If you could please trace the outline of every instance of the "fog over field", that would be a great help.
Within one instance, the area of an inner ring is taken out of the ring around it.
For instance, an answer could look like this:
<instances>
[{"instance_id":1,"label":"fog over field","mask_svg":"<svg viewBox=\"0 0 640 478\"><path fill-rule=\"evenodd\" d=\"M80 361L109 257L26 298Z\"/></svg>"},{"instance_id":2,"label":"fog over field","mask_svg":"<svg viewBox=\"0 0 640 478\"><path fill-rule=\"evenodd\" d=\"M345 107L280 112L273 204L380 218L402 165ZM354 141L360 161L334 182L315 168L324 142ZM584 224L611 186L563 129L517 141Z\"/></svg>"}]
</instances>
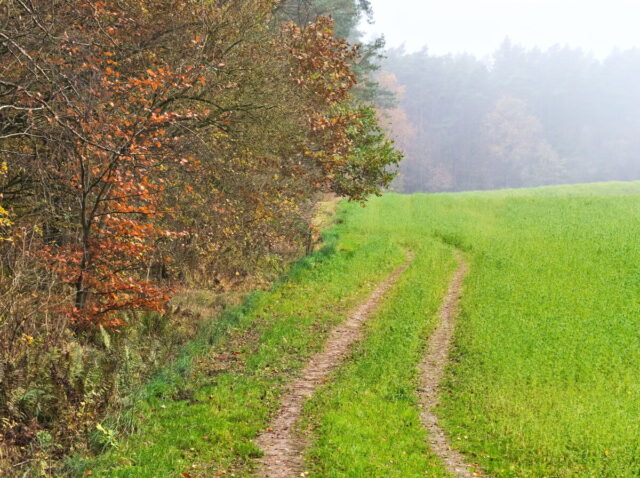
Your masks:
<instances>
[{"instance_id":1,"label":"fog over field","mask_svg":"<svg viewBox=\"0 0 640 478\"><path fill-rule=\"evenodd\" d=\"M406 156L395 188L406 192L504 188L591 181L640 179L640 31L634 22L640 12L640 4L625 0L603 1L457 0L397 1L371 0L373 16L360 26L367 39L384 36L388 49L378 78L383 87L395 93L395 103L387 107L387 126Z\"/></svg>"}]
</instances>

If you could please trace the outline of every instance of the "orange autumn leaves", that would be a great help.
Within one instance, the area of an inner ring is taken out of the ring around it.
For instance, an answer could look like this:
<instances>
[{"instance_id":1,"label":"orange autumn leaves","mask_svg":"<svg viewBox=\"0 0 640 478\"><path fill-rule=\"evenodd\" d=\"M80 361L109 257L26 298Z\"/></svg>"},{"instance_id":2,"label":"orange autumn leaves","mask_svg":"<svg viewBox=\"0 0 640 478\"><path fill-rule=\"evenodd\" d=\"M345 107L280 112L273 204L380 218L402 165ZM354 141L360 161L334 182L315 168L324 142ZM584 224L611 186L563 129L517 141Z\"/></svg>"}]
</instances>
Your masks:
<instances>
[{"instance_id":1,"label":"orange autumn leaves","mask_svg":"<svg viewBox=\"0 0 640 478\"><path fill-rule=\"evenodd\" d=\"M151 57L134 61L126 55L141 36L140 23L131 19L127 10L107 3L82 1L64 12L77 18L65 32L59 51L53 52L64 56L47 58L47 62L57 67L49 76L52 88L65 81L73 86L71 93L63 94L47 105L49 120L61 124L68 160L59 165L55 179L79 205L74 218L77 222L72 235L60 244L46 244L41 253L48 267L73 290L73 300L61 308L80 329L97 324L111 327L123 325L120 310L145 310L162 311L169 297L167 288L144 278L144 270L149 268L157 253L155 243L159 237L170 235L158 220L167 206L163 201L165 174L169 164L183 165L188 161L178 152L179 138L168 133L182 121L192 121L198 117L197 111L185 107L171 108L166 106L177 92L183 92L202 82L202 66L190 65L181 67L179 72L163 59ZM90 15L97 25L113 25L101 33L85 29L80 19ZM111 50L104 50L104 43L111 43Z\"/></svg>"},{"instance_id":2,"label":"orange autumn leaves","mask_svg":"<svg viewBox=\"0 0 640 478\"><path fill-rule=\"evenodd\" d=\"M200 282L227 283L304 246L310 234L307 212L318 193L335 192L360 201L390 182L388 168L398 157L380 156L369 138L385 141L371 132L368 112L353 103L351 92L357 81L351 65L358 59L359 49L334 35L332 20L322 17L304 25L280 22L273 2L246 0L221 4L160 0L112 2L58 0L52 3L35 2L33 7L13 0L10 7L21 24L3 34L9 47L0 86L13 106L28 113L12 113L19 141L1 137L10 170L25 177L25 196L15 199L15 212L37 203L42 243L36 255L47 271L53 272L61 287L57 295L67 298L58 307L79 328L124 326L122 310L164 311L172 287L193 276Z\"/></svg>"}]
</instances>

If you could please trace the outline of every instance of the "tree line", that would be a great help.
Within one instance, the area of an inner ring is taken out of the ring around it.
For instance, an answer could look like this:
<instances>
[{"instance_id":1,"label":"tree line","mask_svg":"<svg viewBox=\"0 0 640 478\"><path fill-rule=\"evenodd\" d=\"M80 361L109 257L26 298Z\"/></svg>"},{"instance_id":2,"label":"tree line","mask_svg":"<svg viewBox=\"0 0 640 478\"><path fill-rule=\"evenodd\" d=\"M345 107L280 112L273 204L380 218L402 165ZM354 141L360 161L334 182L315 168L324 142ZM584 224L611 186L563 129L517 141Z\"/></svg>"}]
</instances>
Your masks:
<instances>
[{"instance_id":1,"label":"tree line","mask_svg":"<svg viewBox=\"0 0 640 478\"><path fill-rule=\"evenodd\" d=\"M427 49L409 54L400 49L389 50L380 82L398 93L398 103L388 112L386 120L406 155L396 187L405 191L448 191L536 186L548 184L640 179L640 89L640 50L616 51L606 58L599 60L579 49L558 46L545 50L523 48L506 40L489 60L481 60L469 55L432 56Z\"/></svg>"},{"instance_id":2,"label":"tree line","mask_svg":"<svg viewBox=\"0 0 640 478\"><path fill-rule=\"evenodd\" d=\"M375 86L369 76L378 45L360 46L345 39L369 8L367 2L351 0L217 0L205 2L190 0L8 0L0 5L0 360L0 469L22 462L42 463L43 470L95 431L95 423L122 392L124 362L137 355L141 371L155 351L143 349L150 322L167 320L171 295L184 286L225 289L298 255L314 233L310 220L314 203L327 192L358 201L381 191L394 178L391 168L401 158L379 128L375 111L363 98L375 96Z\"/></svg>"}]
</instances>

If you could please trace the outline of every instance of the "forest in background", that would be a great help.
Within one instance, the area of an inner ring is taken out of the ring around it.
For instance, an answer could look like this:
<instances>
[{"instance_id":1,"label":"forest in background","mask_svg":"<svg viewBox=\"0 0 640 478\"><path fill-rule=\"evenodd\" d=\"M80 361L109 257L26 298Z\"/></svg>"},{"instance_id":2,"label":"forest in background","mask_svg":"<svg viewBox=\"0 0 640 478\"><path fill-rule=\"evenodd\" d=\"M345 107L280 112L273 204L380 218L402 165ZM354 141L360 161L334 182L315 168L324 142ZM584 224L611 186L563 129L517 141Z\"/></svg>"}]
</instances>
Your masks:
<instances>
[{"instance_id":1,"label":"forest in background","mask_svg":"<svg viewBox=\"0 0 640 478\"><path fill-rule=\"evenodd\" d=\"M384 120L405 155L395 188L406 193L421 191L454 191L547 185L551 184L640 179L640 85L637 80L640 73L640 50L616 51L601 61L579 49L558 46L545 50L523 48L506 40L488 62L469 55L432 56L427 49L409 54L400 49L388 50L379 82L397 95L397 104L388 111Z\"/></svg>"},{"instance_id":2,"label":"forest in background","mask_svg":"<svg viewBox=\"0 0 640 478\"><path fill-rule=\"evenodd\" d=\"M389 184L400 156L379 127L371 101L378 93L371 75L381 44L358 45L354 27L370 9L364 0L269 0L197 1L7 0L0 5L0 473L61 474L63 459L71 453L99 452L112 443L115 431L100 425L104 417L131 405L130 394L155 370L175 357L181 345L196 335L202 317L173 306L172 296L186 289L204 288L222 292L267 283L283 271L283 265L307 251L318 235L311 222L315 203L328 193L362 202Z\"/></svg>"}]
</instances>

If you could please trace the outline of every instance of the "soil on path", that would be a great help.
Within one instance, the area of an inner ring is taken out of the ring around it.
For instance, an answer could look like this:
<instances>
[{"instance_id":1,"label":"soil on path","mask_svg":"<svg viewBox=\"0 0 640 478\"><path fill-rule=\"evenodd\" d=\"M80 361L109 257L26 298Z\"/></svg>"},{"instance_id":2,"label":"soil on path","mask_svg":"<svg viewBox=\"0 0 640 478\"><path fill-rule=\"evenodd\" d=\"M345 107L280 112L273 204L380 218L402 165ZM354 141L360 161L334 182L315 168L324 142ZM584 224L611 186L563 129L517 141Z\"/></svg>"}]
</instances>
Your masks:
<instances>
[{"instance_id":1,"label":"soil on path","mask_svg":"<svg viewBox=\"0 0 640 478\"><path fill-rule=\"evenodd\" d=\"M468 463L463 455L451 447L435 413L438 402L439 387L449 356L456 320L459 310L459 301L462 295L462 284L468 270L468 266L462 255L458 254L458 268L451 282L439 313L440 323L429 338L427 353L420 365L420 387L418 391L421 405L421 421L428 431L431 450L442 460L447 470L454 476L460 478L484 477L477 465Z\"/></svg>"},{"instance_id":2,"label":"soil on path","mask_svg":"<svg viewBox=\"0 0 640 478\"><path fill-rule=\"evenodd\" d=\"M258 471L258 476L270 478L287 478L304 476L304 467L303 452L305 445L303 437L296 433L295 426L301 416L302 408L306 400L313 395L317 387L327 381L329 375L346 357L352 345L361 339L363 334L362 326L379 304L381 299L409 266L414 256L409 253L405 264L397 268L387 279L378 286L365 302L352 312L346 321L338 326L331 332L323 350L313 357L301 373L300 377L291 384L281 400L280 407L269 428L258 437L257 444L264 452Z\"/></svg>"}]
</instances>

